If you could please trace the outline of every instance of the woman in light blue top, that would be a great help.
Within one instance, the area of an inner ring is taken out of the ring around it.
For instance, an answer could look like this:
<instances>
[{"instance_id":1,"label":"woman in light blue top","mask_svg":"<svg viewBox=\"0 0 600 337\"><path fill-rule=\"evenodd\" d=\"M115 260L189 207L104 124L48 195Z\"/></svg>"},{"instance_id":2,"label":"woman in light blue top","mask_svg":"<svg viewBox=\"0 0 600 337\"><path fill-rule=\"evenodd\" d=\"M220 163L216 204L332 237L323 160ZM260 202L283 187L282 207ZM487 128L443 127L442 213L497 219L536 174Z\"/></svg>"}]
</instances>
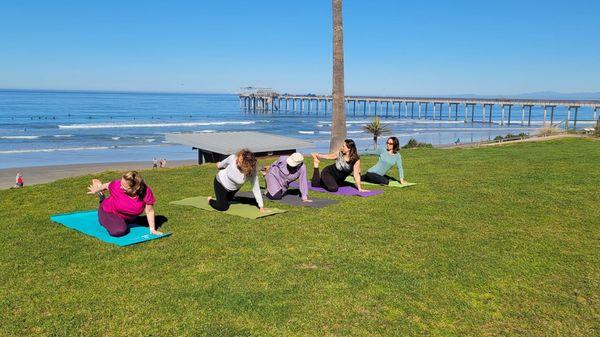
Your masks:
<instances>
[{"instance_id":1,"label":"woman in light blue top","mask_svg":"<svg viewBox=\"0 0 600 337\"><path fill-rule=\"evenodd\" d=\"M399 140L395 137L389 137L386 142L386 150L379 148L376 152L379 156L378 162L372 167L368 169L366 174L361 177L363 181L369 182L382 185L388 185L390 180L392 178L386 175L387 171L395 164L398 168L398 173L401 185L407 182L404 179L404 175L401 156L399 152Z\"/></svg>"}]
</instances>

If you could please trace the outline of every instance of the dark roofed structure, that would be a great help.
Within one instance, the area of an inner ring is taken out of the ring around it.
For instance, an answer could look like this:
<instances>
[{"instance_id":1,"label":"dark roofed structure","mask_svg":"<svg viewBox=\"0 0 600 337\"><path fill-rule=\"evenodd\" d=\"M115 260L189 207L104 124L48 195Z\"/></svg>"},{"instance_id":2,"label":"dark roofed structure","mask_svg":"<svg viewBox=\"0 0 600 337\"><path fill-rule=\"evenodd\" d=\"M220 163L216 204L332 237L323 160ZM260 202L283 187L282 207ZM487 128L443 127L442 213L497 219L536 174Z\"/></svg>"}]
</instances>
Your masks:
<instances>
[{"instance_id":1,"label":"dark roofed structure","mask_svg":"<svg viewBox=\"0 0 600 337\"><path fill-rule=\"evenodd\" d=\"M217 162L238 151L243 148L247 148L254 152L257 157L290 154L296 152L301 148L308 148L314 146L310 142L299 139L259 132L245 132L192 133L168 133L165 137L167 142L189 146L198 151L198 163Z\"/></svg>"}]
</instances>

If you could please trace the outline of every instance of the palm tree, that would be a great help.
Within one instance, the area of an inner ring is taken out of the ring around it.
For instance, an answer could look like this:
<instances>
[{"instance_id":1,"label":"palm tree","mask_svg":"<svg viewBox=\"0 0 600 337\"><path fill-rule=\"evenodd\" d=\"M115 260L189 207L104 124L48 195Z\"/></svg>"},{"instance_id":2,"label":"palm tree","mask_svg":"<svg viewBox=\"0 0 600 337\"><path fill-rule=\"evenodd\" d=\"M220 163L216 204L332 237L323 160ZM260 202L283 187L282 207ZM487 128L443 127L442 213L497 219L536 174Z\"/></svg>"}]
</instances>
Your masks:
<instances>
[{"instance_id":1,"label":"palm tree","mask_svg":"<svg viewBox=\"0 0 600 337\"><path fill-rule=\"evenodd\" d=\"M377 143L378 139L380 136L387 135L391 133L391 131L388 125L380 122L380 118L379 117L375 117L373 121L371 123L363 125L363 130L373 135L374 144L374 148L377 149Z\"/></svg>"},{"instance_id":2,"label":"palm tree","mask_svg":"<svg viewBox=\"0 0 600 337\"><path fill-rule=\"evenodd\" d=\"M342 0L332 0L333 22L333 86L332 90L333 102L332 123L331 130L330 151L332 152L338 149L346 138L347 134L346 126L345 105L344 78L344 63L343 40L342 11Z\"/></svg>"}]
</instances>

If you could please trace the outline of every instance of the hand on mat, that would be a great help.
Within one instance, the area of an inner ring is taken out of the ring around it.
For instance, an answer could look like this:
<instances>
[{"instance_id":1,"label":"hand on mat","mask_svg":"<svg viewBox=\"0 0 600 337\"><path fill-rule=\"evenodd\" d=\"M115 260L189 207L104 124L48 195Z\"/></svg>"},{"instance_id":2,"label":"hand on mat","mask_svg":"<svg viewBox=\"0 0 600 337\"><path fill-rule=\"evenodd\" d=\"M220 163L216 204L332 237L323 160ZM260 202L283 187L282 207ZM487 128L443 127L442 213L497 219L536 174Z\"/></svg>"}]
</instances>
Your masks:
<instances>
[{"instance_id":1,"label":"hand on mat","mask_svg":"<svg viewBox=\"0 0 600 337\"><path fill-rule=\"evenodd\" d=\"M264 207L260 207L259 210L260 213L265 213L266 211Z\"/></svg>"},{"instance_id":2,"label":"hand on mat","mask_svg":"<svg viewBox=\"0 0 600 337\"><path fill-rule=\"evenodd\" d=\"M366 193L370 192L370 190L364 189L359 189L359 192Z\"/></svg>"},{"instance_id":3,"label":"hand on mat","mask_svg":"<svg viewBox=\"0 0 600 337\"><path fill-rule=\"evenodd\" d=\"M313 200L309 199L304 199L301 201L309 203L313 202Z\"/></svg>"},{"instance_id":4,"label":"hand on mat","mask_svg":"<svg viewBox=\"0 0 600 337\"><path fill-rule=\"evenodd\" d=\"M163 235L163 233L159 231L155 230L157 229L152 230L151 228L150 232L151 234L158 235Z\"/></svg>"},{"instance_id":5,"label":"hand on mat","mask_svg":"<svg viewBox=\"0 0 600 337\"><path fill-rule=\"evenodd\" d=\"M402 184L403 185L408 183L405 179L401 178L400 180L400 184Z\"/></svg>"}]
</instances>

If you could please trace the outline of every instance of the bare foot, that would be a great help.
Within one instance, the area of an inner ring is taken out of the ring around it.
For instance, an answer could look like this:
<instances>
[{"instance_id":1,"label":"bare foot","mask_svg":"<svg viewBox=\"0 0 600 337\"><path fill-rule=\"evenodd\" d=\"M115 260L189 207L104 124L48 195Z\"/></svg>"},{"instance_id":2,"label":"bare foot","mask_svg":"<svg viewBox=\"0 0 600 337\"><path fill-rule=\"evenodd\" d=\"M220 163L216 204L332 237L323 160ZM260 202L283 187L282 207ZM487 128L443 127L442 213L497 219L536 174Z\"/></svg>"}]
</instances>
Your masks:
<instances>
[{"instance_id":1,"label":"bare foot","mask_svg":"<svg viewBox=\"0 0 600 337\"><path fill-rule=\"evenodd\" d=\"M313 163L315 168L318 168L320 163L320 161L318 157L318 153L311 153L311 155L313 159Z\"/></svg>"},{"instance_id":2,"label":"bare foot","mask_svg":"<svg viewBox=\"0 0 600 337\"><path fill-rule=\"evenodd\" d=\"M212 197L210 196L207 197L207 201L209 204L212 199Z\"/></svg>"}]
</instances>

